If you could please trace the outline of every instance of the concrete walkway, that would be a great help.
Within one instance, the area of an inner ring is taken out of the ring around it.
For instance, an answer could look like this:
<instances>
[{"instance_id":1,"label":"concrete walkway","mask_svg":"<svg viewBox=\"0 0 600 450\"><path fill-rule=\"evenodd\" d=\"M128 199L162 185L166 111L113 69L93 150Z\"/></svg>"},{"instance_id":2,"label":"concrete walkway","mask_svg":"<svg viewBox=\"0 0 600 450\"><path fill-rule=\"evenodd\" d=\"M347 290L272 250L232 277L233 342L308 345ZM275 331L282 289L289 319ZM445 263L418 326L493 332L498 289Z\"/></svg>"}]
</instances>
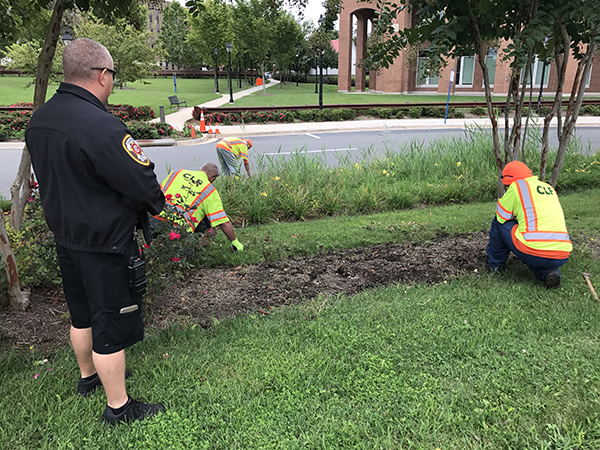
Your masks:
<instances>
[{"instance_id":1,"label":"concrete walkway","mask_svg":"<svg viewBox=\"0 0 600 450\"><path fill-rule=\"evenodd\" d=\"M191 119L194 107L188 107L186 108L181 108L176 112L165 116L166 122L172 125L176 130L181 131L183 130L184 124L187 120ZM230 94L228 92L220 98L206 102L200 105L195 105L197 106L206 108L223 106L224 105L229 105ZM238 99L256 92L263 90L263 85L257 86L237 92L233 94L234 101ZM279 80L270 79L268 84L265 86L267 89L279 84ZM159 119L154 119L153 122L159 121Z\"/></svg>"}]
</instances>

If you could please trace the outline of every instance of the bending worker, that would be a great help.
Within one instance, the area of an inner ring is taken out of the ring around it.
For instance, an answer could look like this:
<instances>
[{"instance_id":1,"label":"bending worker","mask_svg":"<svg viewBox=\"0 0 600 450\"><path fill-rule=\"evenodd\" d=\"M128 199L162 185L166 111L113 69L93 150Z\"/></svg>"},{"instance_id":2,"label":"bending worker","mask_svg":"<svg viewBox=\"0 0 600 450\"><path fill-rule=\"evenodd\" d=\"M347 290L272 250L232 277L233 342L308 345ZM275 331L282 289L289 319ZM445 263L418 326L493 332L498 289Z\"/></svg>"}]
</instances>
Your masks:
<instances>
[{"instance_id":1,"label":"bending worker","mask_svg":"<svg viewBox=\"0 0 600 450\"><path fill-rule=\"evenodd\" d=\"M181 170L171 172L160 186L166 198L166 208L158 215L153 216L155 220L163 221L174 213L177 217L176 222L180 225L187 225L191 232L203 232L215 226L219 226L224 233L230 240L235 251L242 251L244 247L236 237L233 227L224 210L220 196L212 183L219 175L217 166L212 163L205 163L199 171Z\"/></svg>"},{"instance_id":2,"label":"bending worker","mask_svg":"<svg viewBox=\"0 0 600 450\"><path fill-rule=\"evenodd\" d=\"M509 187L505 194L497 201L496 216L492 221L489 237L489 244L486 249L490 269L494 271L502 270L511 251L524 263L528 266L538 280L543 281L547 287L559 287L561 278L558 268L568 261L572 246L566 227L563 211L554 188L545 182L539 181L525 164L519 161L514 161L507 164L503 171L502 182Z\"/></svg>"},{"instance_id":3,"label":"bending worker","mask_svg":"<svg viewBox=\"0 0 600 450\"><path fill-rule=\"evenodd\" d=\"M240 176L240 168L238 161L241 157L247 173L249 177L251 176L248 158L248 151L253 145L251 139L243 139L232 137L229 138L225 138L219 141L216 146L217 153L222 170L222 173L227 176L232 175Z\"/></svg>"}]
</instances>

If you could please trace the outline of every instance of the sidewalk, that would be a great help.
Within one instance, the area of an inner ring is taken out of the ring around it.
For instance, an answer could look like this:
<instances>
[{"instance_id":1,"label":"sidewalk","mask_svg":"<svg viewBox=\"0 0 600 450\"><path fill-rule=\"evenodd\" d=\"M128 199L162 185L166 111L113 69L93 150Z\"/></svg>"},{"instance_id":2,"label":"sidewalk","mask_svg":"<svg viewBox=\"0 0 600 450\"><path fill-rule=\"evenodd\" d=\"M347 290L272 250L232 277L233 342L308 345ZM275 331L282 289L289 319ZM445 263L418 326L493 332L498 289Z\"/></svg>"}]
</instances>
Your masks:
<instances>
[{"instance_id":1,"label":"sidewalk","mask_svg":"<svg viewBox=\"0 0 600 450\"><path fill-rule=\"evenodd\" d=\"M176 112L165 116L166 122L173 126L176 130L181 131L183 130L184 124L187 120L191 119L194 107L188 107L186 108L181 108ZM211 107L213 108L225 105L229 105L230 94L226 92L222 97L196 106L208 108ZM237 92L233 94L234 101L238 99L264 89L262 85L261 86L257 86ZM278 80L270 79L270 83L265 88L271 88L271 87L279 84ZM155 119L151 122L157 122L161 119Z\"/></svg>"},{"instance_id":2,"label":"sidewalk","mask_svg":"<svg viewBox=\"0 0 600 450\"><path fill-rule=\"evenodd\" d=\"M444 123L444 119L393 119L355 120L336 122L273 123L261 124L239 124L227 126L219 125L220 135L206 135L200 136L196 139L177 141L177 145L191 145L207 139L218 137L243 137L264 135L312 133L342 131L426 129L452 129L470 127L475 127L491 128L491 121L486 116L481 118L449 119ZM185 121L191 118L193 108L184 108L177 112L166 116L166 122L170 124L176 129L182 131ZM577 126L600 126L600 117L578 117ZM197 106L212 107L228 105L229 93L221 97ZM263 86L256 86L233 94L235 100L263 89ZM277 85L279 81L271 79L267 89ZM498 124L500 128L504 128L504 119L499 119ZM557 122L555 118L551 123L551 126L556 126ZM538 119L539 126L543 125L543 120ZM535 122L530 121L528 125L533 127ZM512 120L509 121L512 127Z\"/></svg>"}]
</instances>

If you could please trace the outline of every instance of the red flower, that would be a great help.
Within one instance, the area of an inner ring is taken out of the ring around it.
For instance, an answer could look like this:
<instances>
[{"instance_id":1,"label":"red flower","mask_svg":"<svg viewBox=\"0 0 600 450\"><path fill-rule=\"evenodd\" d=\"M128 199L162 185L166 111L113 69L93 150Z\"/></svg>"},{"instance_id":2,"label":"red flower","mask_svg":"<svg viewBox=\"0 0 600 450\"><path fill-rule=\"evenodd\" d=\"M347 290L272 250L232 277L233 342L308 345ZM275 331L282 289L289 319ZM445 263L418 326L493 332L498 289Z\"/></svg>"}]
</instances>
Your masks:
<instances>
[{"instance_id":1,"label":"red flower","mask_svg":"<svg viewBox=\"0 0 600 450\"><path fill-rule=\"evenodd\" d=\"M172 231L169 235L170 240L175 240L180 238L180 234L179 234L174 231Z\"/></svg>"},{"instance_id":2,"label":"red flower","mask_svg":"<svg viewBox=\"0 0 600 450\"><path fill-rule=\"evenodd\" d=\"M175 262L181 261L180 260L180 258L178 257L172 257L171 260Z\"/></svg>"},{"instance_id":3,"label":"red flower","mask_svg":"<svg viewBox=\"0 0 600 450\"><path fill-rule=\"evenodd\" d=\"M144 244L143 246L145 249L149 249L149 245L148 244Z\"/></svg>"},{"instance_id":4,"label":"red flower","mask_svg":"<svg viewBox=\"0 0 600 450\"><path fill-rule=\"evenodd\" d=\"M194 223L197 223L198 221L199 220L195 217L191 217L191 221Z\"/></svg>"},{"instance_id":5,"label":"red flower","mask_svg":"<svg viewBox=\"0 0 600 450\"><path fill-rule=\"evenodd\" d=\"M176 198L181 198L181 194L177 193L175 195Z\"/></svg>"},{"instance_id":6,"label":"red flower","mask_svg":"<svg viewBox=\"0 0 600 450\"><path fill-rule=\"evenodd\" d=\"M168 194L164 197L168 200L171 200L173 196L172 194Z\"/></svg>"}]
</instances>

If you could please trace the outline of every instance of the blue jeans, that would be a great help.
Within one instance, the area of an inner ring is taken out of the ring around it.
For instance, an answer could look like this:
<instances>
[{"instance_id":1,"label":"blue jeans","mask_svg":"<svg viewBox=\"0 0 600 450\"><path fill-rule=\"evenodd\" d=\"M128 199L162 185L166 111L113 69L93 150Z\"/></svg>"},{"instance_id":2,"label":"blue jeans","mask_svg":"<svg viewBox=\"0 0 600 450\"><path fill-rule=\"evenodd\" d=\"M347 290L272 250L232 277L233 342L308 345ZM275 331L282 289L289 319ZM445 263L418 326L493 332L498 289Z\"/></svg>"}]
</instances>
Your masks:
<instances>
[{"instance_id":1,"label":"blue jeans","mask_svg":"<svg viewBox=\"0 0 600 450\"><path fill-rule=\"evenodd\" d=\"M538 280L543 281L545 276L549 270L556 269L556 270L567 262L569 258L563 259L557 259L545 258L526 254L518 250L514 245L512 239L511 230L518 223L514 220L509 220L502 224L499 223L496 217L492 221L489 236L489 243L486 249L488 257L488 264L491 270L502 270L506 262L511 251L516 255L519 260L526 264Z\"/></svg>"}]
</instances>

